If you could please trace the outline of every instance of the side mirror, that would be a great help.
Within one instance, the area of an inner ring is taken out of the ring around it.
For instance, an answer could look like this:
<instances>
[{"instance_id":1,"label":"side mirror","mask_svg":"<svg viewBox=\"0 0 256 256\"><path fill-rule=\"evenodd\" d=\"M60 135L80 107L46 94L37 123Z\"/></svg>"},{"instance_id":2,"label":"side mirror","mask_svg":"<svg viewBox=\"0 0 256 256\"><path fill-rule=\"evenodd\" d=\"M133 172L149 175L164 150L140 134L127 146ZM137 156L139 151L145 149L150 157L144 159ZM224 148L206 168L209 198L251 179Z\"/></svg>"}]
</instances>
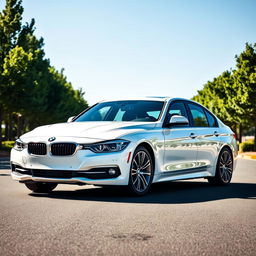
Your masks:
<instances>
[{"instance_id":1,"label":"side mirror","mask_svg":"<svg viewBox=\"0 0 256 256\"><path fill-rule=\"evenodd\" d=\"M188 119L186 117L178 115L173 115L175 116L172 116L168 124L168 126L183 125L188 125L189 123Z\"/></svg>"},{"instance_id":2,"label":"side mirror","mask_svg":"<svg viewBox=\"0 0 256 256\"><path fill-rule=\"evenodd\" d=\"M69 117L67 121L68 123L73 121L73 120L75 116L71 116L73 117Z\"/></svg>"}]
</instances>

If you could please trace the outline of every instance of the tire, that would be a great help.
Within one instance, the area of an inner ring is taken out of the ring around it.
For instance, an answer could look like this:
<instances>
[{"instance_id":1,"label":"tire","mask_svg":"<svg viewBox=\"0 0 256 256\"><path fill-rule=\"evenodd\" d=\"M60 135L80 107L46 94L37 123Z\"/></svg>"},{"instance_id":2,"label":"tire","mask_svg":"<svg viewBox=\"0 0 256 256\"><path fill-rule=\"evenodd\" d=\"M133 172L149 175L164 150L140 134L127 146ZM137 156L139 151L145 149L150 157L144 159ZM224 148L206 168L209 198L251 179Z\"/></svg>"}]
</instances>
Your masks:
<instances>
[{"instance_id":1,"label":"tire","mask_svg":"<svg viewBox=\"0 0 256 256\"><path fill-rule=\"evenodd\" d=\"M129 179L128 190L132 195L139 196L145 195L149 190L151 186L154 175L154 167L152 157L148 150L144 147L140 146L135 150L131 163Z\"/></svg>"},{"instance_id":2,"label":"tire","mask_svg":"<svg viewBox=\"0 0 256 256\"><path fill-rule=\"evenodd\" d=\"M48 183L38 182L34 182L32 183L25 183L25 186L32 191L38 193L47 193L51 192L54 188L56 188L58 184L56 183Z\"/></svg>"},{"instance_id":3,"label":"tire","mask_svg":"<svg viewBox=\"0 0 256 256\"><path fill-rule=\"evenodd\" d=\"M230 183L232 178L233 170L233 159L231 151L226 148L224 149L223 149L219 155L217 163L215 176L213 177L208 178L208 182L211 184L216 185L226 185Z\"/></svg>"}]
</instances>

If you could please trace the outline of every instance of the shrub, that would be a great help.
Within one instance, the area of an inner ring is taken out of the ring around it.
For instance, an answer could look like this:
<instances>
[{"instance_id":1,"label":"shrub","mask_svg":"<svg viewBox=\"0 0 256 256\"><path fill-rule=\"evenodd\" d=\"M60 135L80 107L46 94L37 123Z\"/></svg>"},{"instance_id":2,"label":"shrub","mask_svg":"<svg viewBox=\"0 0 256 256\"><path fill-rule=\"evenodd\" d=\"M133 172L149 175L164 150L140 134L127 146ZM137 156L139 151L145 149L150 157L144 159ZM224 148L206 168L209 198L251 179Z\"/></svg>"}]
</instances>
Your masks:
<instances>
[{"instance_id":1,"label":"shrub","mask_svg":"<svg viewBox=\"0 0 256 256\"><path fill-rule=\"evenodd\" d=\"M239 151L242 152L254 151L254 142L253 140L250 140L243 142L239 144Z\"/></svg>"},{"instance_id":2,"label":"shrub","mask_svg":"<svg viewBox=\"0 0 256 256\"><path fill-rule=\"evenodd\" d=\"M2 145L1 145L0 149L6 151L10 151L14 145L15 141L2 141Z\"/></svg>"}]
</instances>

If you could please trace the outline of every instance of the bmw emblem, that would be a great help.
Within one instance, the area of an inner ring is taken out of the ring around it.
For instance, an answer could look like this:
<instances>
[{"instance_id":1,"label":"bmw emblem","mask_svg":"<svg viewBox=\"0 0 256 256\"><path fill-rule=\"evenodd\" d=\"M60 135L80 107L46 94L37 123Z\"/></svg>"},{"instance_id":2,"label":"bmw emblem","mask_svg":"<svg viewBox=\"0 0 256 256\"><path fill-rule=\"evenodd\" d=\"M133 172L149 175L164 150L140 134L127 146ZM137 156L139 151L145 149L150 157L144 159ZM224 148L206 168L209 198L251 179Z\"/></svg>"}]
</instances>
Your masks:
<instances>
[{"instance_id":1,"label":"bmw emblem","mask_svg":"<svg viewBox=\"0 0 256 256\"><path fill-rule=\"evenodd\" d=\"M54 141L56 138L57 137L51 137L47 140L50 142Z\"/></svg>"}]
</instances>

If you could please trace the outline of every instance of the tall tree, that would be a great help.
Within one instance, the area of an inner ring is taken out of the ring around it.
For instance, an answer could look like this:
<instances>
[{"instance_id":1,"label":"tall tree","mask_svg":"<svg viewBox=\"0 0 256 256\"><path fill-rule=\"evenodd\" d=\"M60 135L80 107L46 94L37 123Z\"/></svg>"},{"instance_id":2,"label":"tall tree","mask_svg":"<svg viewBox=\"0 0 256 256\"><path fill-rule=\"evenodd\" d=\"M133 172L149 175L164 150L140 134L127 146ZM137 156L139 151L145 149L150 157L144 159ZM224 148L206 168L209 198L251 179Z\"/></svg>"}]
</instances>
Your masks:
<instances>
[{"instance_id":1,"label":"tall tree","mask_svg":"<svg viewBox=\"0 0 256 256\"><path fill-rule=\"evenodd\" d=\"M236 62L237 60L236 69L233 73L234 83L231 89L235 91L234 97L230 97L230 94L227 95L234 109L239 116L244 116L243 120L248 123L248 122L253 126L255 131L254 134L254 149L256 152L256 44L252 45L247 43L244 51L240 55L236 56Z\"/></svg>"},{"instance_id":2,"label":"tall tree","mask_svg":"<svg viewBox=\"0 0 256 256\"><path fill-rule=\"evenodd\" d=\"M18 0L6 0L5 8L0 14L0 144L1 146L2 134L2 125L4 114L4 109L5 107L2 99L3 99L4 95L2 94L2 90L6 85L6 84L2 75L3 69L4 60L7 55L12 48L15 47L17 36L20 30L23 10L23 8L21 4L21 0L17 1Z\"/></svg>"},{"instance_id":3,"label":"tall tree","mask_svg":"<svg viewBox=\"0 0 256 256\"><path fill-rule=\"evenodd\" d=\"M213 79L213 81L207 83L198 93L193 99L201 103L210 109L234 129L239 128L239 138L241 142L242 128L255 127L255 135L254 146L256 151L256 43L254 46L247 43L244 51L240 55L236 56L236 69L224 72L219 76Z\"/></svg>"},{"instance_id":4,"label":"tall tree","mask_svg":"<svg viewBox=\"0 0 256 256\"><path fill-rule=\"evenodd\" d=\"M33 19L28 23L22 24L22 17L23 9L21 0L6 0L5 8L0 14L0 126L1 128L2 118L4 115L7 134L7 138L11 137L14 127L18 135L27 127L31 129L39 125L51 122L66 121L68 116L76 114L87 107L87 102L83 99L84 93L80 90L74 90L71 83L68 82L62 70L60 72L50 65L50 60L45 58L44 45L43 37L38 39L34 34L35 28L35 20ZM0 128L0 141L2 132Z\"/></svg>"}]
</instances>

